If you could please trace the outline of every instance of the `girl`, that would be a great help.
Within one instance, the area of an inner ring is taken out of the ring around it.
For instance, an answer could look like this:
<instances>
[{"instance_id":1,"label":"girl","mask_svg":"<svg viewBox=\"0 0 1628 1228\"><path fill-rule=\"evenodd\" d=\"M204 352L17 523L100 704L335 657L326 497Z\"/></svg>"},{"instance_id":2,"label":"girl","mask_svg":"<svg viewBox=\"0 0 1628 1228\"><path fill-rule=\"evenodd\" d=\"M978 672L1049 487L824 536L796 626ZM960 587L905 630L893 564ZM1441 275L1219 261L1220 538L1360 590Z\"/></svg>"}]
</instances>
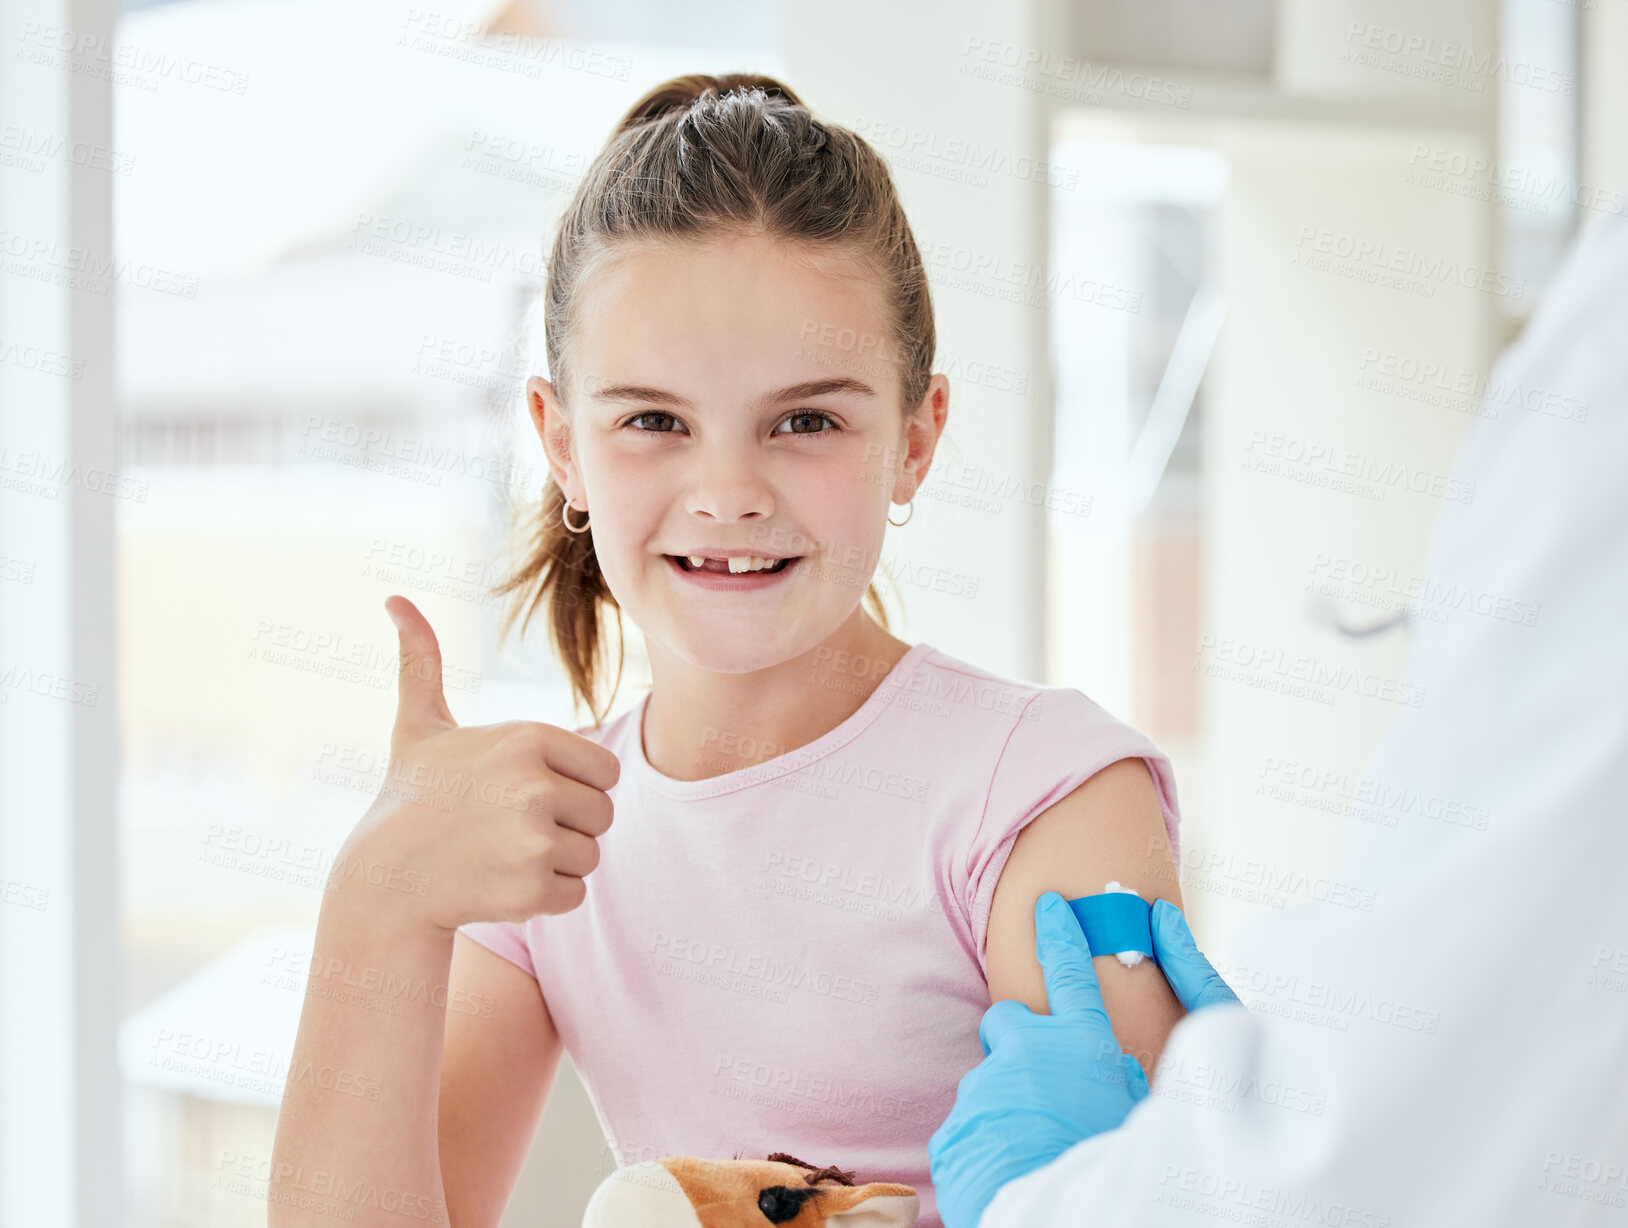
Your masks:
<instances>
[{"instance_id":1,"label":"girl","mask_svg":"<svg viewBox=\"0 0 1628 1228\"><path fill-rule=\"evenodd\" d=\"M336 875L323 902L313 968L371 968L378 984L427 985L391 1014L312 990L306 1001L293 1063L359 1072L379 1098L345 1097L290 1081L273 1164L288 1191L314 1168L445 1207L457 1228L496 1225L525 1158L564 1049L578 1067L619 1164L670 1155L760 1158L776 1150L919 1190L923 1228L938 1228L925 1145L981 1054L978 1023L993 999L1047 1010L1031 920L1040 893L1095 894L1112 879L1177 905L1175 789L1167 757L1076 689L1025 684L892 635L873 585L889 503L909 505L925 479L949 409L922 260L883 161L851 131L815 119L790 90L767 77L674 79L637 102L584 177L554 242L544 305L549 379L531 378L526 397L556 484L545 489L529 559L501 588L546 609L554 644L595 723L572 732L529 721L463 730L444 704L435 634L410 601L391 596L403 661L391 777L349 840L341 862L417 873ZM1128 968L1109 957L1095 961L1115 1033L1151 1074L1180 1008L1152 961ZM603 608L629 614L647 640L653 685L639 704L607 724L599 700ZM304 1222L274 1187L272 1223ZM426 894L387 888L429 876Z\"/></svg>"}]
</instances>

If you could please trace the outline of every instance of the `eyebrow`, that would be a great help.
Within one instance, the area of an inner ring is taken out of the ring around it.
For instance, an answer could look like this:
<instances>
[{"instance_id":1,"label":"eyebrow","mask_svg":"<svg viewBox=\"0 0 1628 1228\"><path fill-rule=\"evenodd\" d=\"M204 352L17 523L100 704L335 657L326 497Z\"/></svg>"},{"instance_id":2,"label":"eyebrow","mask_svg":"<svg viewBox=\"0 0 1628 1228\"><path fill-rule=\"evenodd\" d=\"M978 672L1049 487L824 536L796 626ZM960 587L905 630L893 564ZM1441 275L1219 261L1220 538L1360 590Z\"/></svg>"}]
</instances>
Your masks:
<instances>
[{"instance_id":1,"label":"eyebrow","mask_svg":"<svg viewBox=\"0 0 1628 1228\"><path fill-rule=\"evenodd\" d=\"M871 397L878 395L870 385L851 377L831 377L791 385L760 398L756 405L767 408L837 393L849 393ZM646 386L622 384L605 386L591 394L594 399L628 401L645 404L670 405L691 410L695 408L694 403L673 392Z\"/></svg>"}]
</instances>

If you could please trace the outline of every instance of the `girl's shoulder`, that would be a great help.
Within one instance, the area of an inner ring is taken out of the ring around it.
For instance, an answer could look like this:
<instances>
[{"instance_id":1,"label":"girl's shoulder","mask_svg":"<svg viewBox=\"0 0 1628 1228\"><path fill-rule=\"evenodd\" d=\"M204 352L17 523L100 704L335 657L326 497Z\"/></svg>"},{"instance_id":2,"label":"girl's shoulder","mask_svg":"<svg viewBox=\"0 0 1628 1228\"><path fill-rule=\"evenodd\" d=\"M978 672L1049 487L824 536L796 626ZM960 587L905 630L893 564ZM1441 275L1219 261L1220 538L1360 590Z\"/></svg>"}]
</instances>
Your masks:
<instances>
[{"instance_id":1,"label":"girl's shoulder","mask_svg":"<svg viewBox=\"0 0 1628 1228\"><path fill-rule=\"evenodd\" d=\"M935 650L926 657L918 674L921 696L966 718L960 724L969 736L957 739L970 765L987 779L987 814L1019 822L1042 802L1062 795L1108 765L1124 758L1142 758L1148 763L1167 813L1175 815L1175 784L1168 756L1148 735L1109 711L1077 686L1021 680Z\"/></svg>"}]
</instances>

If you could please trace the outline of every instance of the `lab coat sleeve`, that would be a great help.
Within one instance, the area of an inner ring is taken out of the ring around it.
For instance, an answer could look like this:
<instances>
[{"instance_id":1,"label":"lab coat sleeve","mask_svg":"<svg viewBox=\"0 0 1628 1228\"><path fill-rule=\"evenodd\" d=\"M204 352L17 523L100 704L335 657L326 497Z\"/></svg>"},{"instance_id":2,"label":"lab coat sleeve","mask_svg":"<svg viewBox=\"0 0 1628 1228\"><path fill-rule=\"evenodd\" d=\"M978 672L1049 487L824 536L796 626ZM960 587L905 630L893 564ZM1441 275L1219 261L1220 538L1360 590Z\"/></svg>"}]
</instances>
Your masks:
<instances>
[{"instance_id":1,"label":"lab coat sleeve","mask_svg":"<svg viewBox=\"0 0 1628 1228\"><path fill-rule=\"evenodd\" d=\"M1442 509L1427 572L1537 612L1519 619L1467 612L1413 627L1408 675L1427 695L1389 727L1366 774L1403 798L1396 827L1358 823L1338 903L1305 904L1256 924L1222 968L1250 1008L1211 1008L1187 1017L1171 1035L1150 1095L1117 1130L1083 1141L1050 1164L1004 1186L984 1213L982 1228L1245 1223L1555 1225L1628 1223L1628 776L1628 268L1628 219L1601 220L1571 256L1522 338L1493 371L1492 386L1518 389L1494 418L1479 420L1459 459L1458 476L1477 485L1475 501Z\"/></svg>"}]
</instances>

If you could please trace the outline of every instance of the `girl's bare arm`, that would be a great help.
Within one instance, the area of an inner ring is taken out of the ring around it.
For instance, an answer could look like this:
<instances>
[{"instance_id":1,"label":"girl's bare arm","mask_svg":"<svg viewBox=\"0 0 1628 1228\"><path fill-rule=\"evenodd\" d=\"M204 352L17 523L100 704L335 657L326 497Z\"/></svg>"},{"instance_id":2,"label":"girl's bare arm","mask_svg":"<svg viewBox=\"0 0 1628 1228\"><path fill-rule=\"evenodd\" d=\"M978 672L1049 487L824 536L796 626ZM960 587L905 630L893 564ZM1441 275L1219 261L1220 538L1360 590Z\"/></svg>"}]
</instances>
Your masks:
<instances>
[{"instance_id":1,"label":"girl's bare arm","mask_svg":"<svg viewBox=\"0 0 1628 1228\"><path fill-rule=\"evenodd\" d=\"M1039 896L1050 889L1070 900L1099 892L1113 879L1151 901L1160 897L1181 908L1182 901L1157 794L1146 764L1137 757L1111 763L1024 827L1015 841L993 896L987 934L986 963L991 1000L1015 999L1037 1013L1049 1013L1043 975L1035 952L1034 907ZM1110 954L1093 958L1106 1010L1121 1048L1137 1057L1151 1083L1165 1042L1184 1012L1156 964L1149 958L1128 969Z\"/></svg>"},{"instance_id":2,"label":"girl's bare arm","mask_svg":"<svg viewBox=\"0 0 1628 1228\"><path fill-rule=\"evenodd\" d=\"M355 1211L354 1224L400 1224L403 1217L464 1228L496 1228L522 1167L557 1073L562 1046L534 977L464 935L428 937L390 931L378 913L359 917L353 898L329 896L319 925L311 975L274 1146L268 1223L273 1228L333 1223L335 1210Z\"/></svg>"},{"instance_id":3,"label":"girl's bare arm","mask_svg":"<svg viewBox=\"0 0 1628 1228\"><path fill-rule=\"evenodd\" d=\"M325 895L319 918L305 999L276 1130L268 1192L270 1228L333 1224L336 1214L357 1225L400 1225L404 1212L429 1223L446 1223L441 1171L437 1155L436 1106L445 1018L444 995L396 992L401 985L445 986L453 945L451 933L397 923L400 915L366 897L381 889L362 884Z\"/></svg>"},{"instance_id":4,"label":"girl's bare arm","mask_svg":"<svg viewBox=\"0 0 1628 1228\"><path fill-rule=\"evenodd\" d=\"M334 862L320 912L307 991L278 1123L268 1192L270 1228L333 1224L335 1215L359 1225L398 1225L408 1219L473 1228L497 1224L552 1084L560 1044L536 984L525 972L456 933L462 924L559 914L580 906L614 808L608 794L620 771L615 754L577 734L535 721L460 728L445 703L439 642L416 606L394 594L387 604L401 631L398 707L386 780Z\"/></svg>"},{"instance_id":5,"label":"girl's bare arm","mask_svg":"<svg viewBox=\"0 0 1628 1228\"><path fill-rule=\"evenodd\" d=\"M453 952L439 1107L439 1151L442 1176L452 1223L458 1228L496 1228L528 1155L557 1074L563 1046L535 978L509 961L460 933Z\"/></svg>"}]
</instances>

